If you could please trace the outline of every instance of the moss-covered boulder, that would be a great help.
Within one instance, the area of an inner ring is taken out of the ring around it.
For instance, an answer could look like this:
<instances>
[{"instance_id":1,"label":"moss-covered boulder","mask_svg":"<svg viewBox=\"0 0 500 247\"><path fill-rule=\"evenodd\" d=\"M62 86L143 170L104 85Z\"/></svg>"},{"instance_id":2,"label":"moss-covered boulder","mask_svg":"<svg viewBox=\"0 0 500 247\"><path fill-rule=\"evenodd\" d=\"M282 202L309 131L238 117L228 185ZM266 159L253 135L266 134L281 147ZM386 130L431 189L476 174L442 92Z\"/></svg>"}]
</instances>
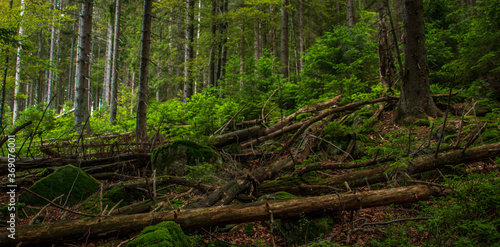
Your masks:
<instances>
[{"instance_id":1,"label":"moss-covered boulder","mask_svg":"<svg viewBox=\"0 0 500 247\"><path fill-rule=\"evenodd\" d=\"M119 208L125 206L129 204L134 201L142 195L136 190L128 189L122 186L116 186L104 192L102 198L102 204L103 208L107 207L108 212L112 207ZM99 197L95 197L87 202L83 207L86 211L90 213L95 214L99 212ZM118 205L116 204L121 203Z\"/></svg>"},{"instance_id":2,"label":"moss-covered boulder","mask_svg":"<svg viewBox=\"0 0 500 247\"><path fill-rule=\"evenodd\" d=\"M141 232L137 237L127 244L127 247L146 247L144 246L153 247L180 247L189 246L189 243L184 233L177 223L170 221L165 221L155 225L144 228Z\"/></svg>"},{"instance_id":3,"label":"moss-covered boulder","mask_svg":"<svg viewBox=\"0 0 500 247\"><path fill-rule=\"evenodd\" d=\"M221 161L220 158L210 147L198 144L194 142L185 140L179 140L169 144L159 147L154 150L151 158L153 169L156 169L158 175L183 176L187 174L187 166L194 166L205 163L209 163L213 164Z\"/></svg>"},{"instance_id":4,"label":"moss-covered boulder","mask_svg":"<svg viewBox=\"0 0 500 247\"><path fill-rule=\"evenodd\" d=\"M62 200L64 203L67 199L67 205L73 205L86 199L98 190L100 183L95 179L87 174L82 170L72 165L67 165L57 169L55 172L41 179L28 189L50 200L52 200L60 195L64 194ZM43 205L47 204L47 202L29 193L23 193L20 198L21 201L33 206Z\"/></svg>"},{"instance_id":5,"label":"moss-covered boulder","mask_svg":"<svg viewBox=\"0 0 500 247\"><path fill-rule=\"evenodd\" d=\"M274 225L272 226L275 232L280 232L289 243L295 245L302 245L307 243L314 239L332 231L333 219L329 217L317 218L311 219L305 215L301 215L299 218L281 219L274 220ZM283 200L296 198L296 196L286 192L276 192L268 195L264 195L258 198L258 201L271 200Z\"/></svg>"}]
</instances>

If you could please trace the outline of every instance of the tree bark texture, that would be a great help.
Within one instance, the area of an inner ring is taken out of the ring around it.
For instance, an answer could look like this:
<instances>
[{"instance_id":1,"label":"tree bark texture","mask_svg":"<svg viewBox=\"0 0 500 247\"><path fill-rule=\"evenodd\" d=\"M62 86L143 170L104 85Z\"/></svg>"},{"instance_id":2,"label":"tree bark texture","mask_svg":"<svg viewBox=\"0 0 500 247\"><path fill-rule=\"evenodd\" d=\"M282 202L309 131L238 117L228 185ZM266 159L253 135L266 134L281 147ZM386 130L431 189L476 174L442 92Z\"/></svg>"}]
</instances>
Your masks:
<instances>
[{"instance_id":1,"label":"tree bark texture","mask_svg":"<svg viewBox=\"0 0 500 247\"><path fill-rule=\"evenodd\" d=\"M115 11L114 36L113 41L112 69L111 72L111 86L109 99L110 101L110 124L113 125L115 124L117 114L118 80L118 59L119 51L118 47L119 43L120 18L120 0L116 0Z\"/></svg>"},{"instance_id":2,"label":"tree bark texture","mask_svg":"<svg viewBox=\"0 0 500 247\"><path fill-rule=\"evenodd\" d=\"M431 116L435 117L439 114L430 93L430 88L428 78L427 58L425 46L425 36L424 19L423 0L403 0L403 7L404 41L404 50L405 58L400 100L398 103L398 108L396 112L397 116L396 118L402 120L409 116Z\"/></svg>"},{"instance_id":3,"label":"tree bark texture","mask_svg":"<svg viewBox=\"0 0 500 247\"><path fill-rule=\"evenodd\" d=\"M346 20L347 26L352 27L356 24L355 13L355 5L354 0L346 0Z\"/></svg>"},{"instance_id":4,"label":"tree bark texture","mask_svg":"<svg viewBox=\"0 0 500 247\"><path fill-rule=\"evenodd\" d=\"M5 231L0 234L0 241L6 245L13 245L22 241L24 245L38 245L46 243L54 243L85 238L91 238L104 237L137 232L148 226L157 224L164 221L175 221L183 228L189 228L215 226L255 221L266 221L272 218L279 219L297 217L301 215L320 215L325 213L395 204L408 203L427 200L432 196L438 196L447 193L439 188L422 185L379 190L355 193L335 194L315 197L301 198L279 201L265 201L243 204L217 207L193 209L180 209L162 212L157 212L129 215L123 215L108 217L98 217L31 225L17 225L16 240L10 239Z\"/></svg>"},{"instance_id":5,"label":"tree bark texture","mask_svg":"<svg viewBox=\"0 0 500 247\"><path fill-rule=\"evenodd\" d=\"M193 49L194 33L194 4L195 4L194 0L187 0L186 5L186 19L185 42L186 40L185 48L184 71L184 80L183 99L185 103L192 96L193 92L192 64L192 61L194 57Z\"/></svg>"},{"instance_id":6,"label":"tree bark texture","mask_svg":"<svg viewBox=\"0 0 500 247\"><path fill-rule=\"evenodd\" d=\"M86 121L89 116L88 99L89 92L90 68L91 37L92 29L92 22L93 0L85 0L82 4L82 11L80 16L79 33L79 38L77 58L77 62L75 80L75 128L79 133L83 132L83 127ZM85 127L88 128L88 123Z\"/></svg>"},{"instance_id":7,"label":"tree bark texture","mask_svg":"<svg viewBox=\"0 0 500 247\"><path fill-rule=\"evenodd\" d=\"M136 140L138 142L145 140L147 137L147 131L146 127L147 115L148 93L148 76L149 68L150 46L151 29L152 9L152 4L153 0L144 0L143 19L142 28L141 51L140 74L140 78L138 94L137 118L136 131L137 135Z\"/></svg>"},{"instance_id":8,"label":"tree bark texture","mask_svg":"<svg viewBox=\"0 0 500 247\"><path fill-rule=\"evenodd\" d=\"M281 63L281 73L284 79L287 79L289 76L289 55L288 48L289 50L288 33L289 35L288 29L289 31L288 24L289 22L288 17L289 19L288 10L289 0L284 0L281 7L281 53L280 57Z\"/></svg>"},{"instance_id":9,"label":"tree bark texture","mask_svg":"<svg viewBox=\"0 0 500 247\"><path fill-rule=\"evenodd\" d=\"M114 28L112 22L111 24L111 19L108 19L107 33L106 42L105 65L104 68L103 89L102 104L108 104L110 101L110 90L111 80L112 68L113 46L113 41L112 36L113 38Z\"/></svg>"}]
</instances>

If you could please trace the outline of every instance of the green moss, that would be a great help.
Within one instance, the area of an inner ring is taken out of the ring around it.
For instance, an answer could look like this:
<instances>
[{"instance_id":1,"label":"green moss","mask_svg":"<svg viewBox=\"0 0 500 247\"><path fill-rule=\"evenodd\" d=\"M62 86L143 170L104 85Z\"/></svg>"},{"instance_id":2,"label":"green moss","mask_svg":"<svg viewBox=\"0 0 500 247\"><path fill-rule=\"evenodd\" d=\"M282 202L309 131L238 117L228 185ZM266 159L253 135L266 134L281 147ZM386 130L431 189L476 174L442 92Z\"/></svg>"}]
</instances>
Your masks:
<instances>
[{"instance_id":1,"label":"green moss","mask_svg":"<svg viewBox=\"0 0 500 247\"><path fill-rule=\"evenodd\" d=\"M127 189L121 186L111 188L110 190L104 192L102 198L102 202L103 208L107 206L109 211L113 207L119 202L121 203L116 208L125 206L136 200L140 195L137 191ZM88 212L94 214L99 212L99 199L100 198L96 197L86 203L83 208Z\"/></svg>"},{"instance_id":2,"label":"green moss","mask_svg":"<svg viewBox=\"0 0 500 247\"><path fill-rule=\"evenodd\" d=\"M270 194L267 194L262 196L257 199L257 201L273 200L283 200L294 199L298 197L294 195L287 192L281 191Z\"/></svg>"},{"instance_id":3,"label":"green moss","mask_svg":"<svg viewBox=\"0 0 500 247\"><path fill-rule=\"evenodd\" d=\"M153 168L157 170L159 175L170 175L183 176L186 172L185 165L191 166L198 165L206 162L209 163L215 163L219 156L210 147L198 144L192 141L184 140L177 140L170 144L165 145L155 149L152 155L151 159L153 166Z\"/></svg>"},{"instance_id":4,"label":"green moss","mask_svg":"<svg viewBox=\"0 0 500 247\"><path fill-rule=\"evenodd\" d=\"M127 244L127 247L143 247L147 246L152 247L176 247L189 246L189 243L184 233L177 223L170 221L165 221L153 226L145 227L141 232L136 238Z\"/></svg>"},{"instance_id":5,"label":"green moss","mask_svg":"<svg viewBox=\"0 0 500 247\"><path fill-rule=\"evenodd\" d=\"M40 195L49 200L52 200L60 195L64 194L62 201L67 201L69 205L73 205L84 200L97 191L100 183L97 180L90 176L80 169L72 165L67 165L57 169L55 172L40 180L30 187L30 190ZM31 194L25 193L20 196L20 200L30 205L34 206L45 205L47 202ZM69 194L69 200L67 198Z\"/></svg>"},{"instance_id":6,"label":"green moss","mask_svg":"<svg viewBox=\"0 0 500 247\"><path fill-rule=\"evenodd\" d=\"M308 247L335 247L340 246L339 244L330 242L330 241L325 240L320 242L319 242L311 244L312 245L308 245Z\"/></svg>"}]
</instances>

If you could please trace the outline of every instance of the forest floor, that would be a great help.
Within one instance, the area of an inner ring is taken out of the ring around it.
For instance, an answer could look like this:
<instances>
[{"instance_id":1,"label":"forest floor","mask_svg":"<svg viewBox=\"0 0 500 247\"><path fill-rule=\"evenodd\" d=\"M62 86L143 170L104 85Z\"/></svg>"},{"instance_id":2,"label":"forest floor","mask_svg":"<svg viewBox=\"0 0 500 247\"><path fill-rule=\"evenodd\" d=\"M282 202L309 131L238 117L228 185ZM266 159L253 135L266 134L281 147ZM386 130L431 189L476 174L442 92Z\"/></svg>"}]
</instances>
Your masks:
<instances>
[{"instance_id":1,"label":"forest floor","mask_svg":"<svg viewBox=\"0 0 500 247\"><path fill-rule=\"evenodd\" d=\"M444 246L456 241L445 234L424 230L431 223L424 223L432 219L436 225L441 224L440 210L433 213L434 208L449 207L435 200L441 200L453 203L457 197L452 197L412 203L388 205L341 211L333 215L334 223L329 233L324 233L314 239L305 241L307 246L376 246L408 244L415 245L429 244L432 239L442 235ZM385 155L389 155L397 149L415 151L426 143L431 147L435 147L437 143L444 142L442 147L455 145L452 139L468 134L468 141L472 140L475 132L486 136L500 132L500 122L479 117L480 120L490 125L482 133L479 129L482 124L477 117L464 120L458 116L454 116L447 120L445 129L451 137L446 140L437 138L435 132L443 124L442 120L434 119L436 127L431 124L415 126L405 126L395 123L392 109L385 109L370 129L359 134L370 149L386 150ZM298 246L298 244L292 244L279 232L269 227L270 221L256 221L232 224L224 226L213 226L184 230L193 242L192 246ZM449 186L452 180L460 179L462 185L477 179L476 175L486 176L478 179L492 179L496 181L500 177L499 158L486 158L485 160L470 162L457 166L433 170L412 177L419 182L435 186ZM19 219L18 225L27 225L36 217L42 216L38 224L80 219L81 215L70 213L66 210L54 207L37 207L28 205L17 213L27 216ZM270 150L283 146L289 136L284 136L274 141L269 141L261 148L246 152L273 153L272 157L247 160L246 173L255 171L269 165L274 160L286 160L290 155ZM207 195L189 187L168 185L164 197L175 199L178 204L187 204L204 199ZM128 240L138 235L137 231L120 237L109 237L102 239L88 239L84 236L77 241L71 241L64 246L125 246ZM297 161L304 164L296 167L296 169L315 162L324 163L346 160L345 153L340 152L328 154L323 145L320 148L309 154L308 159ZM374 186L367 185L356 186L353 193L368 192L374 189L394 188L409 185L409 181L392 178L382 185ZM316 171L304 178L307 180L327 179L359 170L326 169ZM124 182L125 180L140 181L135 167L123 176L100 180L108 186ZM210 185L220 189L220 185L238 176L243 171L237 171L236 174L224 173L213 181L219 181ZM478 216L481 221L485 216L497 229L492 231L498 234L498 212L488 211L487 215ZM471 243L483 243L500 238L493 234L490 239L483 240L476 236L465 236L466 241L472 238ZM146 200L149 188L139 188L143 196L135 202ZM216 176L212 173L197 181L205 183ZM3 192L0 196L0 201L4 202L8 201L7 195ZM499 142L498 138L489 138L487 142ZM379 154L367 153L370 160ZM291 148L291 152L299 152L296 146ZM446 232L449 225L444 224L442 231ZM77 205L74 209L81 210L81 205ZM328 133L321 133L326 137ZM475 178L467 180L471 176ZM5 177L1 176L3 182ZM472 198L466 200L477 200Z\"/></svg>"}]
</instances>

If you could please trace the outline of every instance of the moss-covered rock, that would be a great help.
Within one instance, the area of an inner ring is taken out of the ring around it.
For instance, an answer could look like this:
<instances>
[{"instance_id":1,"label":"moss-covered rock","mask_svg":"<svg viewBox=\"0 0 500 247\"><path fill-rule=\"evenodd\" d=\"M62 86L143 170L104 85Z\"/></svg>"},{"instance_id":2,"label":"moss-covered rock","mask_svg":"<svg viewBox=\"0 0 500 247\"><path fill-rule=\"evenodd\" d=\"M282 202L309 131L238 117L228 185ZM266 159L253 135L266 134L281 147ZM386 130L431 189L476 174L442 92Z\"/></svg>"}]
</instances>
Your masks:
<instances>
[{"instance_id":1,"label":"moss-covered rock","mask_svg":"<svg viewBox=\"0 0 500 247\"><path fill-rule=\"evenodd\" d=\"M314 239L330 232L332 230L333 220L329 217L310 219L306 215L302 215L298 218L284 219L280 219L274 220L274 225L272 226L275 232L280 232L289 243L296 245L305 244ZM257 201L270 200L284 200L297 198L297 197L289 193L281 191L259 197Z\"/></svg>"},{"instance_id":2,"label":"moss-covered rock","mask_svg":"<svg viewBox=\"0 0 500 247\"><path fill-rule=\"evenodd\" d=\"M67 205L73 205L84 200L97 191L100 183L95 179L87 174L82 170L72 165L67 165L57 169L55 172L39 180L32 186L29 189L47 199L52 200L60 195L64 194L62 200L63 202L67 200ZM45 205L47 202L29 193L25 193L20 196L20 201L21 201L33 206Z\"/></svg>"},{"instance_id":3,"label":"moss-covered rock","mask_svg":"<svg viewBox=\"0 0 500 247\"><path fill-rule=\"evenodd\" d=\"M189 243L184 233L177 223L170 221L165 221L153 226L145 227L141 232L136 238L127 244L127 247L146 247L144 246L153 247L180 247L189 246Z\"/></svg>"},{"instance_id":4,"label":"moss-covered rock","mask_svg":"<svg viewBox=\"0 0 500 247\"><path fill-rule=\"evenodd\" d=\"M135 190L127 189L122 186L112 187L110 190L104 192L102 198L102 204L103 208L107 207L108 212L112 207L120 208L129 204L137 199L137 197L142 196ZM83 207L86 211L90 213L95 214L99 212L99 199L100 198L96 197L86 202ZM116 205L117 203L121 203L117 206Z\"/></svg>"},{"instance_id":5,"label":"moss-covered rock","mask_svg":"<svg viewBox=\"0 0 500 247\"><path fill-rule=\"evenodd\" d=\"M154 150L151 158L153 169L156 169L158 175L162 175L183 176L187 174L187 170L186 166L194 166L205 163L215 163L219 162L220 158L211 148L191 141L183 140L179 140L169 144L159 147Z\"/></svg>"}]
</instances>

